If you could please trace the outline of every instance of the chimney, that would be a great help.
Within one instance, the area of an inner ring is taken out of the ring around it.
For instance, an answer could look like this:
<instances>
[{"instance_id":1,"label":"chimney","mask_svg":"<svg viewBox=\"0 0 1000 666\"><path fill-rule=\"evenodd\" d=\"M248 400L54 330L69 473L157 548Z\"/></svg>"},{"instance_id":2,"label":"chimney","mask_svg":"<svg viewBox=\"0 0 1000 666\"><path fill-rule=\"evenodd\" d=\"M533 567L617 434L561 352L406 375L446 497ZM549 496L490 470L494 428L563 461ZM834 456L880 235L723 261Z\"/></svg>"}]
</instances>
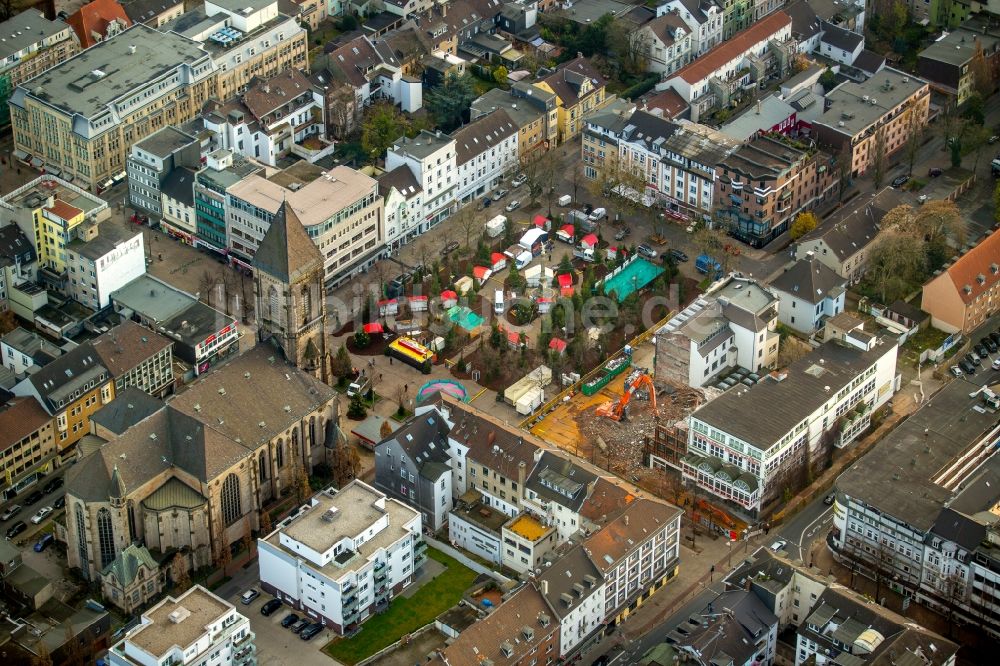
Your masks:
<instances>
[{"instance_id":1,"label":"chimney","mask_svg":"<svg viewBox=\"0 0 1000 666\"><path fill-rule=\"evenodd\" d=\"M495 439L495 431L491 430L488 434L488 446L491 448L494 443Z\"/></svg>"},{"instance_id":2,"label":"chimney","mask_svg":"<svg viewBox=\"0 0 1000 666\"><path fill-rule=\"evenodd\" d=\"M546 580L542 580L541 583L541 592L542 594L547 596L548 594L548 581Z\"/></svg>"},{"instance_id":3,"label":"chimney","mask_svg":"<svg viewBox=\"0 0 1000 666\"><path fill-rule=\"evenodd\" d=\"M629 524L629 515L627 514L625 514L624 518L624 522L625 526L628 526Z\"/></svg>"},{"instance_id":4,"label":"chimney","mask_svg":"<svg viewBox=\"0 0 1000 666\"><path fill-rule=\"evenodd\" d=\"M759 98L757 101L756 110L756 114L759 115L761 114L762 106L762 102Z\"/></svg>"},{"instance_id":5,"label":"chimney","mask_svg":"<svg viewBox=\"0 0 1000 666\"><path fill-rule=\"evenodd\" d=\"M526 465L523 460L519 462L518 469L518 493L519 501L523 501L524 489L526 470Z\"/></svg>"}]
</instances>

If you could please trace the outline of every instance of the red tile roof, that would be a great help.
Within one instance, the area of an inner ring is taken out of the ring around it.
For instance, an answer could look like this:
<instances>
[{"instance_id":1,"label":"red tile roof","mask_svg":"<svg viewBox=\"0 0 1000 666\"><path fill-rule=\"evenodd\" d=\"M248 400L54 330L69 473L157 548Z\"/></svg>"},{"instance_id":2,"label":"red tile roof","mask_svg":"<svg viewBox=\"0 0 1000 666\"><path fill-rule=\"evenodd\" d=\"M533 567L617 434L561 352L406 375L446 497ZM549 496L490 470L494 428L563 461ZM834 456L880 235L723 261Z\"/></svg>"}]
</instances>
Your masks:
<instances>
[{"instance_id":1,"label":"red tile roof","mask_svg":"<svg viewBox=\"0 0 1000 666\"><path fill-rule=\"evenodd\" d=\"M115 0L93 0L68 17L66 21L74 30L79 38L82 48L86 49L103 40L106 35L108 24L117 19L123 21L126 27L132 26L132 22L127 15L123 7ZM101 36L100 40L95 38L94 33Z\"/></svg>"},{"instance_id":2,"label":"red tile roof","mask_svg":"<svg viewBox=\"0 0 1000 666\"><path fill-rule=\"evenodd\" d=\"M44 410L36 399L32 397L14 398L8 405L0 405L0 451L6 450L22 439L37 431L53 419Z\"/></svg>"},{"instance_id":3,"label":"red tile roof","mask_svg":"<svg viewBox=\"0 0 1000 666\"><path fill-rule=\"evenodd\" d=\"M947 274L951 279L959 295L967 304L975 300L984 293L989 291L1000 279L1000 231L995 231L989 236L961 257L947 269Z\"/></svg>"},{"instance_id":4,"label":"red tile roof","mask_svg":"<svg viewBox=\"0 0 1000 666\"><path fill-rule=\"evenodd\" d=\"M584 546L596 566L604 573L615 567L623 558L639 548L647 540L651 538L680 513L680 509L660 502L644 499L639 499L628 506L626 510L585 541Z\"/></svg>"},{"instance_id":5,"label":"red tile roof","mask_svg":"<svg viewBox=\"0 0 1000 666\"><path fill-rule=\"evenodd\" d=\"M62 219L69 221L82 213L82 210L71 205L60 199L55 199L52 206L44 208L49 212L52 213Z\"/></svg>"},{"instance_id":6,"label":"red tile roof","mask_svg":"<svg viewBox=\"0 0 1000 666\"><path fill-rule=\"evenodd\" d=\"M674 76L682 78L689 83L696 83L701 81L730 61L735 59L753 45L766 39L786 26L791 26L791 19L783 10L771 14L735 35L732 39L725 41L675 73Z\"/></svg>"}]
</instances>

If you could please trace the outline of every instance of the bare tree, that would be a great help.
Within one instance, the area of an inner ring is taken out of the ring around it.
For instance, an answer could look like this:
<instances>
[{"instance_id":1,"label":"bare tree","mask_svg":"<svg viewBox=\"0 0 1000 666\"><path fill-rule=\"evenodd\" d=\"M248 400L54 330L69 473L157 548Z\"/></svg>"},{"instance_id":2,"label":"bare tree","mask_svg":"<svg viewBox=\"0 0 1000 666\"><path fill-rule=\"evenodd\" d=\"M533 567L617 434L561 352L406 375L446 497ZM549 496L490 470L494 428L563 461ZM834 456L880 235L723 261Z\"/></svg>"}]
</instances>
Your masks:
<instances>
[{"instance_id":1,"label":"bare tree","mask_svg":"<svg viewBox=\"0 0 1000 666\"><path fill-rule=\"evenodd\" d=\"M923 140L924 131L924 127L917 115L915 105L911 104L907 111L907 140L905 144L905 155L908 167L908 175L912 175L918 152Z\"/></svg>"},{"instance_id":2,"label":"bare tree","mask_svg":"<svg viewBox=\"0 0 1000 666\"><path fill-rule=\"evenodd\" d=\"M843 149L837 159L838 175L838 201L842 202L844 196L852 183L853 175L853 150L849 143Z\"/></svg>"},{"instance_id":3,"label":"bare tree","mask_svg":"<svg viewBox=\"0 0 1000 666\"><path fill-rule=\"evenodd\" d=\"M877 242L870 254L867 278L878 293L883 303L890 303L906 295L912 286L919 283L925 270L927 258L922 244L915 242L913 238L904 234L889 232L883 239Z\"/></svg>"},{"instance_id":4,"label":"bare tree","mask_svg":"<svg viewBox=\"0 0 1000 666\"><path fill-rule=\"evenodd\" d=\"M170 574L175 587L178 592L182 592L190 588L191 582L188 570L188 563L186 558L182 553L178 552L171 561L170 566Z\"/></svg>"},{"instance_id":5,"label":"bare tree","mask_svg":"<svg viewBox=\"0 0 1000 666\"><path fill-rule=\"evenodd\" d=\"M874 186L876 190L880 189L885 177L886 167L886 157L885 153L886 145L884 127L880 127L876 131L871 162L872 178Z\"/></svg>"},{"instance_id":6,"label":"bare tree","mask_svg":"<svg viewBox=\"0 0 1000 666\"><path fill-rule=\"evenodd\" d=\"M230 296L235 292L236 284L236 274L228 267L224 266L219 268L218 275L217 284L221 284L222 290L223 308L227 315L231 313Z\"/></svg>"},{"instance_id":7,"label":"bare tree","mask_svg":"<svg viewBox=\"0 0 1000 666\"><path fill-rule=\"evenodd\" d=\"M455 217L455 223L463 233L465 238L464 248L470 249L471 238L474 231L478 228L479 222L472 205L461 208Z\"/></svg>"},{"instance_id":8,"label":"bare tree","mask_svg":"<svg viewBox=\"0 0 1000 666\"><path fill-rule=\"evenodd\" d=\"M976 36L973 55L969 65L973 78L973 85L976 91L985 99L991 96L996 87L996 80L991 69L986 60L981 40Z\"/></svg>"},{"instance_id":9,"label":"bare tree","mask_svg":"<svg viewBox=\"0 0 1000 666\"><path fill-rule=\"evenodd\" d=\"M608 27L606 33L606 45L607 51L614 55L620 70L627 75L637 76L646 72L652 40L649 30L636 29L635 25L622 19L615 19Z\"/></svg>"},{"instance_id":10,"label":"bare tree","mask_svg":"<svg viewBox=\"0 0 1000 666\"><path fill-rule=\"evenodd\" d=\"M552 158L547 152L536 150L522 158L520 171L526 179L531 205L537 205L540 198L554 186L559 167L559 161Z\"/></svg>"},{"instance_id":11,"label":"bare tree","mask_svg":"<svg viewBox=\"0 0 1000 666\"><path fill-rule=\"evenodd\" d=\"M199 278L199 286L200 294L205 303L211 305L211 290L215 287L217 277L210 270L206 269Z\"/></svg>"},{"instance_id":12,"label":"bare tree","mask_svg":"<svg viewBox=\"0 0 1000 666\"><path fill-rule=\"evenodd\" d=\"M245 274L240 274L241 311L242 318L244 322L248 322L254 317L255 311L255 303L254 282L252 278L248 278Z\"/></svg>"},{"instance_id":13,"label":"bare tree","mask_svg":"<svg viewBox=\"0 0 1000 666\"><path fill-rule=\"evenodd\" d=\"M215 561L216 566L223 572L223 577L228 576L228 569L232 562L232 553L229 544L224 544L224 543L219 546Z\"/></svg>"}]
</instances>

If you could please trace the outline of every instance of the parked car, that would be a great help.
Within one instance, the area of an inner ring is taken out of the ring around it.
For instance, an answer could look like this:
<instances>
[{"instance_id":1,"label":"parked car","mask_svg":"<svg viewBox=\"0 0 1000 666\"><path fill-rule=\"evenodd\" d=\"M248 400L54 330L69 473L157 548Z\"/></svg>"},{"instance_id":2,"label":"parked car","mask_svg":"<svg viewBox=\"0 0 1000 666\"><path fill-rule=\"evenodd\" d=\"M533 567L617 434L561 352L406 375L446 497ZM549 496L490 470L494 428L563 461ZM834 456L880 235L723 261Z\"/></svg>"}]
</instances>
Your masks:
<instances>
[{"instance_id":1,"label":"parked car","mask_svg":"<svg viewBox=\"0 0 1000 666\"><path fill-rule=\"evenodd\" d=\"M321 632L323 628L323 624L319 623L313 623L300 631L299 638L305 641L311 640L315 636Z\"/></svg>"},{"instance_id":2,"label":"parked car","mask_svg":"<svg viewBox=\"0 0 1000 666\"><path fill-rule=\"evenodd\" d=\"M994 370L1000 370L1000 359L999 359L992 361L991 368Z\"/></svg>"},{"instance_id":3,"label":"parked car","mask_svg":"<svg viewBox=\"0 0 1000 666\"><path fill-rule=\"evenodd\" d=\"M7 539L11 539L15 537L26 530L28 525L23 521L17 521L7 529L6 534Z\"/></svg>"},{"instance_id":4,"label":"parked car","mask_svg":"<svg viewBox=\"0 0 1000 666\"><path fill-rule=\"evenodd\" d=\"M984 338L980 342L980 344L986 347L990 353L996 353L1000 348L995 341L988 336L984 336Z\"/></svg>"},{"instance_id":5,"label":"parked car","mask_svg":"<svg viewBox=\"0 0 1000 666\"><path fill-rule=\"evenodd\" d=\"M32 516L31 520L32 524L38 525L44 521L47 516L53 512L52 507L46 506L41 508Z\"/></svg>"},{"instance_id":6,"label":"parked car","mask_svg":"<svg viewBox=\"0 0 1000 666\"><path fill-rule=\"evenodd\" d=\"M516 200L511 200L504 209L508 212L512 212L521 206L520 201Z\"/></svg>"},{"instance_id":7,"label":"parked car","mask_svg":"<svg viewBox=\"0 0 1000 666\"><path fill-rule=\"evenodd\" d=\"M21 510L22 506L19 504L14 504L10 506L0 514L0 521L4 521L8 520L12 518Z\"/></svg>"},{"instance_id":8,"label":"parked car","mask_svg":"<svg viewBox=\"0 0 1000 666\"><path fill-rule=\"evenodd\" d=\"M1000 347L1000 332L992 332L990 333L989 334L989 338Z\"/></svg>"},{"instance_id":9,"label":"parked car","mask_svg":"<svg viewBox=\"0 0 1000 666\"><path fill-rule=\"evenodd\" d=\"M501 188L494 191L492 197L494 201L498 201L508 194L509 191Z\"/></svg>"},{"instance_id":10,"label":"parked car","mask_svg":"<svg viewBox=\"0 0 1000 666\"><path fill-rule=\"evenodd\" d=\"M962 376L963 372L959 365L954 365L950 367L950 371L953 376L958 377Z\"/></svg>"},{"instance_id":11,"label":"parked car","mask_svg":"<svg viewBox=\"0 0 1000 666\"><path fill-rule=\"evenodd\" d=\"M904 185L909 179L909 175L901 175L891 180L891 186L898 189Z\"/></svg>"},{"instance_id":12,"label":"parked car","mask_svg":"<svg viewBox=\"0 0 1000 666\"><path fill-rule=\"evenodd\" d=\"M606 217L607 213L606 209L600 207L595 209L594 209L588 214L588 218L592 221L598 221Z\"/></svg>"},{"instance_id":13,"label":"parked car","mask_svg":"<svg viewBox=\"0 0 1000 666\"><path fill-rule=\"evenodd\" d=\"M932 167L928 169L928 177L938 177L942 175L944 171L940 168Z\"/></svg>"},{"instance_id":14,"label":"parked car","mask_svg":"<svg viewBox=\"0 0 1000 666\"><path fill-rule=\"evenodd\" d=\"M974 364L968 360L963 358L959 363L959 367L968 375L974 375L976 370Z\"/></svg>"},{"instance_id":15,"label":"parked car","mask_svg":"<svg viewBox=\"0 0 1000 666\"><path fill-rule=\"evenodd\" d=\"M978 343L973 346L974 353L981 359L986 358L989 354L989 353L985 346L981 343Z\"/></svg>"},{"instance_id":16,"label":"parked car","mask_svg":"<svg viewBox=\"0 0 1000 666\"><path fill-rule=\"evenodd\" d=\"M34 544L33 549L35 552L40 553L42 552L50 545L55 542L55 538L53 533L46 533Z\"/></svg>"},{"instance_id":17,"label":"parked car","mask_svg":"<svg viewBox=\"0 0 1000 666\"><path fill-rule=\"evenodd\" d=\"M306 627L310 626L311 622L310 620L303 618L290 627L293 634L298 634Z\"/></svg>"},{"instance_id":18,"label":"parked car","mask_svg":"<svg viewBox=\"0 0 1000 666\"><path fill-rule=\"evenodd\" d=\"M482 200L482 206L483 208L487 208L491 206L492 202L492 200L488 197L484 197Z\"/></svg>"},{"instance_id":19,"label":"parked car","mask_svg":"<svg viewBox=\"0 0 1000 666\"><path fill-rule=\"evenodd\" d=\"M973 352L970 352L965 355L964 359L972 365L975 366L979 366L981 363L981 358Z\"/></svg>"},{"instance_id":20,"label":"parked car","mask_svg":"<svg viewBox=\"0 0 1000 666\"><path fill-rule=\"evenodd\" d=\"M265 616L269 616L279 609L282 605L281 599L271 599L264 604L261 608L261 614Z\"/></svg>"},{"instance_id":21,"label":"parked car","mask_svg":"<svg viewBox=\"0 0 1000 666\"><path fill-rule=\"evenodd\" d=\"M25 505L29 506L36 503L40 501L44 498L44 494L40 490L36 490L29 495L25 499Z\"/></svg>"},{"instance_id":22,"label":"parked car","mask_svg":"<svg viewBox=\"0 0 1000 666\"><path fill-rule=\"evenodd\" d=\"M528 180L527 176L523 174L519 174L513 179L511 183L512 187L516 188L521 186L525 184Z\"/></svg>"},{"instance_id":23,"label":"parked car","mask_svg":"<svg viewBox=\"0 0 1000 666\"><path fill-rule=\"evenodd\" d=\"M669 255L674 258L677 262L687 262L689 259L688 255L682 251L678 249L669 249Z\"/></svg>"},{"instance_id":24,"label":"parked car","mask_svg":"<svg viewBox=\"0 0 1000 666\"><path fill-rule=\"evenodd\" d=\"M65 495L62 495L55 500L53 504L53 508L57 510L65 507L66 500L65 499Z\"/></svg>"},{"instance_id":25,"label":"parked car","mask_svg":"<svg viewBox=\"0 0 1000 666\"><path fill-rule=\"evenodd\" d=\"M658 255L657 251L644 243L639 245L636 249L639 254L647 258L651 259L655 259Z\"/></svg>"},{"instance_id":26,"label":"parked car","mask_svg":"<svg viewBox=\"0 0 1000 666\"><path fill-rule=\"evenodd\" d=\"M621 241L631 232L630 228L626 226L620 229L615 233L614 238L617 241Z\"/></svg>"},{"instance_id":27,"label":"parked car","mask_svg":"<svg viewBox=\"0 0 1000 666\"><path fill-rule=\"evenodd\" d=\"M250 605L260 594L259 590L254 589L250 589L241 595L241 603L244 605Z\"/></svg>"},{"instance_id":28,"label":"parked car","mask_svg":"<svg viewBox=\"0 0 1000 666\"><path fill-rule=\"evenodd\" d=\"M787 541L783 539L779 539L772 543L769 548L773 551L777 552L783 550L787 547Z\"/></svg>"},{"instance_id":29,"label":"parked car","mask_svg":"<svg viewBox=\"0 0 1000 666\"><path fill-rule=\"evenodd\" d=\"M834 503L835 497L834 493L830 493L824 497L823 503L828 506L832 505Z\"/></svg>"},{"instance_id":30,"label":"parked car","mask_svg":"<svg viewBox=\"0 0 1000 666\"><path fill-rule=\"evenodd\" d=\"M64 485L64 480L61 476L50 480L43 488L43 494L49 494L60 488Z\"/></svg>"},{"instance_id":31,"label":"parked car","mask_svg":"<svg viewBox=\"0 0 1000 666\"><path fill-rule=\"evenodd\" d=\"M450 241L444 248L442 252L445 255L447 255L454 251L458 249L460 245L457 241Z\"/></svg>"},{"instance_id":32,"label":"parked car","mask_svg":"<svg viewBox=\"0 0 1000 666\"><path fill-rule=\"evenodd\" d=\"M288 628L299 621L299 616L294 613L290 613L282 619L280 624L284 628Z\"/></svg>"}]
</instances>

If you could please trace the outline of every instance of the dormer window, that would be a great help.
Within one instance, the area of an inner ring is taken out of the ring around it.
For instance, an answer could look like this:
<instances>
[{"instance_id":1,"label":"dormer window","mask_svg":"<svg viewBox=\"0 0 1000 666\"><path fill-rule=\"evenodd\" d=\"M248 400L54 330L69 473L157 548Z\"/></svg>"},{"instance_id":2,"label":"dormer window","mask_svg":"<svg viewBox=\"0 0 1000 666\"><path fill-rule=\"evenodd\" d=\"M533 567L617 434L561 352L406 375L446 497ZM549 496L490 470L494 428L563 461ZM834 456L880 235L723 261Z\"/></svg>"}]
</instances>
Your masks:
<instances>
[{"instance_id":1,"label":"dormer window","mask_svg":"<svg viewBox=\"0 0 1000 666\"><path fill-rule=\"evenodd\" d=\"M978 284L980 285L984 285L986 280L985 281L985 277L983 274L979 274L976 279Z\"/></svg>"}]
</instances>

